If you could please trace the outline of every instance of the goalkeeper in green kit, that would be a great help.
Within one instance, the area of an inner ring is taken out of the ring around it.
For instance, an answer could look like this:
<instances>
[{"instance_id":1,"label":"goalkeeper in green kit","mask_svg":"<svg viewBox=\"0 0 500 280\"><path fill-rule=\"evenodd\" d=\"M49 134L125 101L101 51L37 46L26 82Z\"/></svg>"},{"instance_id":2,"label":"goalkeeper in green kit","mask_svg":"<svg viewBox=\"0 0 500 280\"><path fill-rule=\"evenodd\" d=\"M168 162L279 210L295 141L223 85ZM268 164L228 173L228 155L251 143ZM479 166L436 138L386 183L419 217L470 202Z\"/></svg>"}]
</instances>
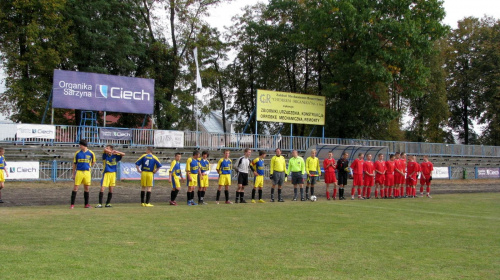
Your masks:
<instances>
[{"instance_id":1,"label":"goalkeeper in green kit","mask_svg":"<svg viewBox=\"0 0 500 280\"><path fill-rule=\"evenodd\" d=\"M349 153L345 152L341 155L343 156L338 160L337 165L337 175L339 190L339 200L345 200L344 193L344 188L347 184L347 180L350 172L349 165L348 154Z\"/></svg>"}]
</instances>

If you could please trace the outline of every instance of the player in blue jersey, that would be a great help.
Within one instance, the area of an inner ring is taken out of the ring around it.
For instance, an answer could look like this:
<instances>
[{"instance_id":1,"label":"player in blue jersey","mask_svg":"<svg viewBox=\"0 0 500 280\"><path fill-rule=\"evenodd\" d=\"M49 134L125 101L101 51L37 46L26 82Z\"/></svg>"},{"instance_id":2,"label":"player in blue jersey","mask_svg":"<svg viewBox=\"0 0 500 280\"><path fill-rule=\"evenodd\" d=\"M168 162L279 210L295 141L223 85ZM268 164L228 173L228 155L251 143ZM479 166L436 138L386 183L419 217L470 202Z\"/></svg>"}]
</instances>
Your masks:
<instances>
[{"instance_id":1,"label":"player in blue jersey","mask_svg":"<svg viewBox=\"0 0 500 280\"><path fill-rule=\"evenodd\" d=\"M199 182L198 197L198 201L199 205L205 205L207 204L204 200L206 189L209 185L209 181L210 163L208 159L209 155L208 151L203 151L202 154L202 158L198 161L200 161L200 171L201 171L198 182Z\"/></svg>"},{"instance_id":2,"label":"player in blue jersey","mask_svg":"<svg viewBox=\"0 0 500 280\"><path fill-rule=\"evenodd\" d=\"M216 200L216 204L219 204L219 201L222 188L224 185L225 189L224 194L225 194L226 204L232 204L232 203L229 199L229 187L231 183L231 178L232 162L230 158L229 159L230 154L230 150L225 150L224 153L224 158L221 158L218 163L216 169L219 175L219 183L218 181L219 186L217 191Z\"/></svg>"},{"instance_id":3,"label":"player in blue jersey","mask_svg":"<svg viewBox=\"0 0 500 280\"><path fill-rule=\"evenodd\" d=\"M264 163L264 159L266 155L265 151L259 151L259 157L255 158L252 162L250 166L254 174L254 187L252 191L252 198L251 202L256 204L255 197L257 190L258 190L259 203L265 203L265 202L262 198L262 190L264 182L265 168Z\"/></svg>"},{"instance_id":4,"label":"player in blue jersey","mask_svg":"<svg viewBox=\"0 0 500 280\"><path fill-rule=\"evenodd\" d=\"M194 151L192 155L192 157L188 158L187 162L186 163L186 176L189 182L188 186L187 197L187 205L198 205L198 204L194 202L194 190L198 185L198 178L201 173L200 170L200 165L198 160L200 153L199 151Z\"/></svg>"},{"instance_id":5,"label":"player in blue jersey","mask_svg":"<svg viewBox=\"0 0 500 280\"><path fill-rule=\"evenodd\" d=\"M184 178L182 177L182 173L180 165L181 155L181 153L176 153L175 155L175 159L171 162L170 173L170 179L172 188L171 195L171 199L169 203L170 205L177 206L176 199L177 196L181 186L180 181L184 181Z\"/></svg>"},{"instance_id":6,"label":"player in blue jersey","mask_svg":"<svg viewBox=\"0 0 500 280\"><path fill-rule=\"evenodd\" d=\"M8 177L8 172L6 168L5 168L7 165L4 156L5 151L4 148L0 147L0 203L4 203L3 202L1 198L1 191L4 187L5 177ZM5 171L5 175L4 173Z\"/></svg>"},{"instance_id":7,"label":"player in blue jersey","mask_svg":"<svg viewBox=\"0 0 500 280\"><path fill-rule=\"evenodd\" d=\"M102 204L104 193L104 188L108 188L108 194L105 206L106 208L112 207L110 203L113 195L113 190L116 185L116 175L118 163L122 158L125 154L125 153L114 150L114 147L111 145L107 145L104 150L102 155L103 163L103 177L101 181L101 187L99 195L99 203L95 208L102 208Z\"/></svg>"},{"instance_id":8,"label":"player in blue jersey","mask_svg":"<svg viewBox=\"0 0 500 280\"><path fill-rule=\"evenodd\" d=\"M79 186L82 184L84 185L84 192L85 208L91 208L89 204L89 187L91 184L91 169L92 165L94 165L96 160L95 155L92 151L88 149L87 145L87 141L82 139L79 142L80 151L75 153L73 162L72 179L74 179L74 188L72 192L71 199L71 204L70 208L73 209L74 207L76 197Z\"/></svg>"},{"instance_id":9,"label":"player in blue jersey","mask_svg":"<svg viewBox=\"0 0 500 280\"><path fill-rule=\"evenodd\" d=\"M154 184L154 175L159 169L162 166L158 158L152 154L153 152L153 148L147 146L146 153L141 156L136 162L136 167L138 172L141 173L141 205L144 207L151 207L155 206L150 203L151 195L151 191Z\"/></svg>"}]
</instances>

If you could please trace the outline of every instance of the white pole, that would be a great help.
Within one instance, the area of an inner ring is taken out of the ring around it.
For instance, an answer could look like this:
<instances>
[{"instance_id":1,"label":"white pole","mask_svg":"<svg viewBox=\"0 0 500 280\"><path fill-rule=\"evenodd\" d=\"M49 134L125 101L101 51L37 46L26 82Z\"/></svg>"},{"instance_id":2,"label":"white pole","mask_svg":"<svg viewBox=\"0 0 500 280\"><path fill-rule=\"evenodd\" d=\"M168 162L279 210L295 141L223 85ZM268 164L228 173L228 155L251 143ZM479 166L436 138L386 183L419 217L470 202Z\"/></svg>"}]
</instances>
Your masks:
<instances>
[{"instance_id":1,"label":"white pole","mask_svg":"<svg viewBox=\"0 0 500 280\"><path fill-rule=\"evenodd\" d=\"M104 111L103 120L103 127L106 127L106 111Z\"/></svg>"},{"instance_id":2,"label":"white pole","mask_svg":"<svg viewBox=\"0 0 500 280\"><path fill-rule=\"evenodd\" d=\"M52 108L51 113L51 123L53 126L54 122L54 108Z\"/></svg>"}]
</instances>

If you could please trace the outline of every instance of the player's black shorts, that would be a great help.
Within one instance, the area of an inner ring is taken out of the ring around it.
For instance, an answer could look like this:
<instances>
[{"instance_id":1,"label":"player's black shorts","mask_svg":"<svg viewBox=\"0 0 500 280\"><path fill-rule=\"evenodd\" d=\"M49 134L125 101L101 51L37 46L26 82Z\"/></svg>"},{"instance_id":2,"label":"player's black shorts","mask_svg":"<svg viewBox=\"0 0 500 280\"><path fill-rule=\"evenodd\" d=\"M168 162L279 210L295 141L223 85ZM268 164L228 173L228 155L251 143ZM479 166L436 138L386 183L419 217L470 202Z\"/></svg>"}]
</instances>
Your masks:
<instances>
[{"instance_id":1,"label":"player's black shorts","mask_svg":"<svg viewBox=\"0 0 500 280\"><path fill-rule=\"evenodd\" d=\"M337 184L340 185L345 185L343 186L347 185L347 181L348 177L349 176L347 172L338 172L338 175L337 180L338 180Z\"/></svg>"},{"instance_id":2,"label":"player's black shorts","mask_svg":"<svg viewBox=\"0 0 500 280\"><path fill-rule=\"evenodd\" d=\"M303 181L302 173L300 172L292 172L291 176L292 178L292 183L293 185L304 184L304 179Z\"/></svg>"},{"instance_id":3,"label":"player's black shorts","mask_svg":"<svg viewBox=\"0 0 500 280\"><path fill-rule=\"evenodd\" d=\"M238 174L238 184L241 184L243 186L247 186L248 184L248 173L244 173L240 172Z\"/></svg>"}]
</instances>

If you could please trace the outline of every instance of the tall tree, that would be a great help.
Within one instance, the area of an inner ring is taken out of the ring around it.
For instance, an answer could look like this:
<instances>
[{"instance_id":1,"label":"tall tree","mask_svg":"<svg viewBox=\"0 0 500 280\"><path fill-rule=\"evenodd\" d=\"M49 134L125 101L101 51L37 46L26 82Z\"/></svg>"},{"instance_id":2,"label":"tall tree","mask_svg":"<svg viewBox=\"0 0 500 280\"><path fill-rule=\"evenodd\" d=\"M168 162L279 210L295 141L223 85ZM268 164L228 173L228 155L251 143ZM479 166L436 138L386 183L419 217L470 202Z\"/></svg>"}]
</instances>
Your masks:
<instances>
[{"instance_id":1,"label":"tall tree","mask_svg":"<svg viewBox=\"0 0 500 280\"><path fill-rule=\"evenodd\" d=\"M500 146L500 46L500 20L486 17L482 19L484 27L482 34L481 55L479 59L482 87L484 91L480 103L482 107L481 113L479 119L479 123L486 125L481 138L483 144Z\"/></svg>"},{"instance_id":2,"label":"tall tree","mask_svg":"<svg viewBox=\"0 0 500 280\"><path fill-rule=\"evenodd\" d=\"M69 31L70 23L65 20L63 13L66 4L66 0L48 0L16 1L6 0L0 2L0 47L1 59L7 75L6 82L6 91L1 97L2 104L0 108L5 114L10 115L12 120L17 122L38 123L40 122L51 91L53 70L63 64L71 54L74 44L74 39Z\"/></svg>"},{"instance_id":3,"label":"tall tree","mask_svg":"<svg viewBox=\"0 0 500 280\"><path fill-rule=\"evenodd\" d=\"M190 107L194 102L193 87L188 83L192 83L192 74L182 70L193 62L191 54L195 44L196 35L205 23L203 18L207 16L210 8L231 0L200 0L186 1L164 0L159 1L153 0L133 0L136 6L140 8L142 16L142 20L148 28L148 35L151 46L149 52L146 71L151 78L155 79L155 119L158 128L167 129L178 128L176 129L193 128L193 123L191 119L192 113ZM161 18L154 16L156 12L167 19L166 24L162 25L165 21Z\"/></svg>"},{"instance_id":4,"label":"tall tree","mask_svg":"<svg viewBox=\"0 0 500 280\"><path fill-rule=\"evenodd\" d=\"M472 144L477 137L473 129L473 120L479 117L481 110L480 102L482 94L481 77L481 73L479 70L479 59L481 55L481 35L482 25L479 19L468 17L458 22L458 28L452 31L448 39L449 51L447 55L446 66L449 73L447 89L448 93L448 99L451 115L449 125L456 131L458 131L458 135L464 144Z\"/></svg>"},{"instance_id":5,"label":"tall tree","mask_svg":"<svg viewBox=\"0 0 500 280\"><path fill-rule=\"evenodd\" d=\"M435 50L426 56L425 60L431 72L428 83L424 90L423 95L410 99L409 104L409 114L413 117L410 136L409 140L420 142L449 142L453 138L446 129L450 115L447 102L446 81L447 73L444 67L445 61L445 55L447 51L446 39L435 41Z\"/></svg>"}]
</instances>

